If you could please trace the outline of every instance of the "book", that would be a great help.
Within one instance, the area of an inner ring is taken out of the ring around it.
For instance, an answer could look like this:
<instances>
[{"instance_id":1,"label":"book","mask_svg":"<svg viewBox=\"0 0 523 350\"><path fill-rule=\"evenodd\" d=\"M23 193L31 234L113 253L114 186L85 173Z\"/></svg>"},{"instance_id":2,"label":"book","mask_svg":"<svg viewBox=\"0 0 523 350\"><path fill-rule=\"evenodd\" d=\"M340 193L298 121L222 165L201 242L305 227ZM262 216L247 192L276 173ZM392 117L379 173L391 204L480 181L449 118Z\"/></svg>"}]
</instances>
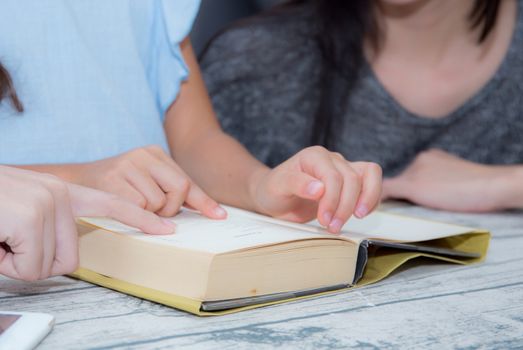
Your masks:
<instances>
[{"instance_id":1,"label":"book","mask_svg":"<svg viewBox=\"0 0 523 350\"><path fill-rule=\"evenodd\" d=\"M298 224L276 219L226 206L229 218L219 221L208 219L193 211L184 209L172 219L178 226L173 235L158 236L144 234L136 229L107 218L82 218L78 219L80 267L72 276L86 281L202 316L219 315L352 288L379 281L406 262L421 256L457 264L469 264L484 260L491 235L488 231L376 211L363 219L351 218L339 235L328 233L317 223Z\"/></svg>"}]
</instances>

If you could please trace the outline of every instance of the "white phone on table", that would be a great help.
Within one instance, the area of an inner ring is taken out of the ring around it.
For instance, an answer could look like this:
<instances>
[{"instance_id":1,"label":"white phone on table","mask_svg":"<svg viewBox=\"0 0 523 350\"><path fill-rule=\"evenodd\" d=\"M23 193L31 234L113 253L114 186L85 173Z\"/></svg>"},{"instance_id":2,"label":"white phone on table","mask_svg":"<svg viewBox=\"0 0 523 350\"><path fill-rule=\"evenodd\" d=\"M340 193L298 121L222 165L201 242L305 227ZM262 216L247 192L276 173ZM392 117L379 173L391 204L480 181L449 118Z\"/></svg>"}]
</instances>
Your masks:
<instances>
[{"instance_id":1,"label":"white phone on table","mask_svg":"<svg viewBox=\"0 0 523 350\"><path fill-rule=\"evenodd\" d=\"M12 349L29 350L35 348L41 341L51 330L54 324L54 317L48 314L38 313L14 312L0 311L0 350L8 350Z\"/></svg>"}]
</instances>

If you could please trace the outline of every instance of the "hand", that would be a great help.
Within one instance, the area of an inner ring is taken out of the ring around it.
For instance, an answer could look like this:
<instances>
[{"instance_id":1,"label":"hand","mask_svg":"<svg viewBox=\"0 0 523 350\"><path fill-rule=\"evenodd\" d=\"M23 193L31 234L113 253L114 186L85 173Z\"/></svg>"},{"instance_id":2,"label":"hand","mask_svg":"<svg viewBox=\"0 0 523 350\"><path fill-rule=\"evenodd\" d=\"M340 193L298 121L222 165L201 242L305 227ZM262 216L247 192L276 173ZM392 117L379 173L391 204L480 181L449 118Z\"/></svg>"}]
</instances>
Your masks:
<instances>
[{"instance_id":1,"label":"hand","mask_svg":"<svg viewBox=\"0 0 523 350\"><path fill-rule=\"evenodd\" d=\"M304 150L272 170L256 174L253 181L253 195L257 210L262 213L287 220L298 222L306 222L316 217L321 224L327 227L330 232L337 233L353 213L360 218L364 217L374 209L379 202L381 190L381 169L377 164L361 162L348 162L340 154L330 152L323 147L315 146Z\"/></svg>"},{"instance_id":2,"label":"hand","mask_svg":"<svg viewBox=\"0 0 523 350\"><path fill-rule=\"evenodd\" d=\"M158 146L151 146L136 149L115 157L76 166L74 171L73 182L90 187L116 194L128 200L149 211L154 212L161 216L170 217L176 214L184 203L211 218L222 219L226 217L226 212L212 199L190 180L183 170Z\"/></svg>"},{"instance_id":3,"label":"hand","mask_svg":"<svg viewBox=\"0 0 523 350\"><path fill-rule=\"evenodd\" d=\"M440 150L430 150L419 154L404 172L397 177L384 180L383 189L383 198L405 199L417 204L433 208L453 211L470 212L482 212L498 210L510 207L509 200L519 185L506 180L513 167L507 166L490 166L474 163L460 158Z\"/></svg>"},{"instance_id":4,"label":"hand","mask_svg":"<svg viewBox=\"0 0 523 350\"><path fill-rule=\"evenodd\" d=\"M0 247L0 274L13 278L31 281L73 272L78 264L78 240L74 216L108 216L152 234L168 234L174 231L174 224L162 219L157 216L113 195L75 185L68 184L53 176L23 170L0 166Z\"/></svg>"}]
</instances>

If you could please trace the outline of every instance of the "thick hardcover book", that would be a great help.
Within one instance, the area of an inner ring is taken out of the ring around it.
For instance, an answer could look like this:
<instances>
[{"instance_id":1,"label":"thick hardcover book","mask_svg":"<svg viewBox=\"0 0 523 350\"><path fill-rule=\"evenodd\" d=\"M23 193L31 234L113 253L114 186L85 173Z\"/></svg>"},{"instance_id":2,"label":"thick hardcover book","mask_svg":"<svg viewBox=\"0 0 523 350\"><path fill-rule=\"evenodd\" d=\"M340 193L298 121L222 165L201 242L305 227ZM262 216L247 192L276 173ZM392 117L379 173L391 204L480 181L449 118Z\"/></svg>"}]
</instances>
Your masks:
<instances>
[{"instance_id":1,"label":"thick hardcover book","mask_svg":"<svg viewBox=\"0 0 523 350\"><path fill-rule=\"evenodd\" d=\"M338 291L379 281L406 262L421 256L458 264L468 264L481 261L487 253L490 236L489 231L380 212L376 212L364 219L351 218L338 236L328 233L316 224L295 224L228 207L229 216L226 220L216 221L208 219L195 212L185 209L173 219L177 224L176 234L164 236L148 235L115 221L104 218L83 218L79 220L80 242L80 267L73 276L96 284L203 316L223 314Z\"/></svg>"}]
</instances>

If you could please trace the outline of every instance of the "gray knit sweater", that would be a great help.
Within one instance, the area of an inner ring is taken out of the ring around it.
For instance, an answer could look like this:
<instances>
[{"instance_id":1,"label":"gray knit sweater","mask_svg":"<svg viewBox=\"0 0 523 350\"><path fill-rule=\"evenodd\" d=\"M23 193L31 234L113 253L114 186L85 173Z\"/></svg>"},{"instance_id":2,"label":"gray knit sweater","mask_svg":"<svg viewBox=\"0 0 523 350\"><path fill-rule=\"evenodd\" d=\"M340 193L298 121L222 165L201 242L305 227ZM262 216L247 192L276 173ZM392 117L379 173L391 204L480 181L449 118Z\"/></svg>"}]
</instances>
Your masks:
<instances>
[{"instance_id":1,"label":"gray knit sweater","mask_svg":"<svg viewBox=\"0 0 523 350\"><path fill-rule=\"evenodd\" d=\"M304 147L310 146L311 132L320 94L318 83L320 72L320 55L312 39L303 34L307 24L304 17L297 16L285 21L259 22L230 29L217 37L202 58L201 64L207 86L220 121L225 130L241 142L260 160L271 166L277 165ZM523 164L523 0L519 0L518 22L509 51L494 77L476 94L458 109L444 118L436 119L423 118L406 111L389 95L368 66L363 67L347 102L346 114L336 143L332 148L351 160L364 160L377 162L383 167L385 176L392 176L404 169L420 151L432 148L441 149L471 161L488 164Z\"/></svg>"}]
</instances>

